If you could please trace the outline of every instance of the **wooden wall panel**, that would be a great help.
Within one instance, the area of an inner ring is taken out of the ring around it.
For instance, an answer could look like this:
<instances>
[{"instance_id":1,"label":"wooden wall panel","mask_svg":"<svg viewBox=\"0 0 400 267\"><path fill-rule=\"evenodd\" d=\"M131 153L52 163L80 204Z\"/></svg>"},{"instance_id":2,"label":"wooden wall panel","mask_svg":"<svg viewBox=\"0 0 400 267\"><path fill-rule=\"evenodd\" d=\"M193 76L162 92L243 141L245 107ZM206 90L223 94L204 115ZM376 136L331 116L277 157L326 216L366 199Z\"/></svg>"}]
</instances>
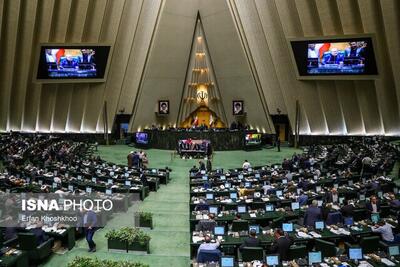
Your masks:
<instances>
[{"instance_id":1,"label":"wooden wall panel","mask_svg":"<svg viewBox=\"0 0 400 267\"><path fill-rule=\"evenodd\" d=\"M32 0L21 6L22 11L21 12L20 23L16 47L16 62L14 70L12 92L11 90L10 109L10 116L9 129L18 131L21 130L22 122L24 111L26 91L29 77L28 73L30 71L32 50L32 43L37 12L38 0Z\"/></svg>"},{"instance_id":2,"label":"wooden wall panel","mask_svg":"<svg viewBox=\"0 0 400 267\"><path fill-rule=\"evenodd\" d=\"M375 79L375 89L384 130L384 131L389 133L396 132L399 128L400 121L395 86L393 78L392 66L388 50L383 24L383 20L379 2L375 0L359 0L360 12L365 32L374 32L377 40L375 50L378 60L379 79Z\"/></svg>"},{"instance_id":3,"label":"wooden wall panel","mask_svg":"<svg viewBox=\"0 0 400 267\"><path fill-rule=\"evenodd\" d=\"M55 105L53 118L53 130L59 132L65 132L67 129L67 121L70 114L70 108L71 104L74 100L72 97L73 92L75 87L79 87L82 85L66 84L61 84L57 89L56 103ZM88 9L89 0L72 0L71 10L70 12L67 30L65 37L65 42L70 43L81 43L82 35L86 19L86 13Z\"/></svg>"},{"instance_id":4,"label":"wooden wall panel","mask_svg":"<svg viewBox=\"0 0 400 267\"><path fill-rule=\"evenodd\" d=\"M6 0L4 3L4 10L2 24L2 34L0 46L2 52L0 56L2 64L0 66L0 130L5 131L9 130L10 104L10 99L15 66L15 59L17 43L17 35L18 31L20 14L22 9L20 0Z\"/></svg>"},{"instance_id":5,"label":"wooden wall panel","mask_svg":"<svg viewBox=\"0 0 400 267\"><path fill-rule=\"evenodd\" d=\"M107 101L108 117L107 116L108 124L108 129L110 132L113 125L114 116L117 112L117 102L121 93L122 86L125 75L131 75L126 70L133 42L140 13L142 9L143 0L132 0L126 2L121 18L120 24L118 28L118 37L115 43L114 50L115 52L113 58L113 66L110 70L108 79L106 83L105 91L102 100ZM97 124L97 128L102 130L103 123L100 115Z\"/></svg>"},{"instance_id":6,"label":"wooden wall panel","mask_svg":"<svg viewBox=\"0 0 400 267\"><path fill-rule=\"evenodd\" d=\"M396 0L387 0L385 1L381 1L380 4L382 15L385 38L387 42L387 51L392 67L392 75L393 75L397 98L397 105L399 108L400 102L400 48L399 50L400 42L400 1ZM400 131L400 126L397 126L396 132Z\"/></svg>"},{"instance_id":7,"label":"wooden wall panel","mask_svg":"<svg viewBox=\"0 0 400 267\"><path fill-rule=\"evenodd\" d=\"M89 89L86 101L85 109L83 127L82 125L83 131L90 132L95 132L97 124L99 117L102 117L103 99L104 92L106 84L102 83L100 84L92 84ZM114 45L116 40L118 31L125 2L124 0L108 0L102 24L101 32L99 38L99 42L109 43ZM109 56L110 63L108 79L110 79L112 74L111 71L114 67L116 63L113 57L115 53L119 53L114 50ZM103 131L101 128L99 131Z\"/></svg>"},{"instance_id":8,"label":"wooden wall panel","mask_svg":"<svg viewBox=\"0 0 400 267\"><path fill-rule=\"evenodd\" d=\"M34 68L34 64L36 64L36 59L39 48L39 43L43 42L47 42L49 39L51 27L51 23L48 22L53 20L52 19L54 11L55 0L43 0L38 2L39 6L38 5L34 34L34 38L32 48L30 72L28 76L25 103L25 107L23 115L23 120L22 131L34 131L39 129L38 124L39 110L40 100L42 85L37 83L33 83L32 80L36 75L36 73L33 73Z\"/></svg>"},{"instance_id":9,"label":"wooden wall panel","mask_svg":"<svg viewBox=\"0 0 400 267\"><path fill-rule=\"evenodd\" d=\"M54 131L54 122L53 118L55 113L56 102L58 91L57 89L59 85L55 84L47 84L42 87L40 104L39 117L39 131ZM54 5L55 10L51 21L52 25L49 38L49 42L64 42L67 31L69 20L72 2L71 0L57 0ZM64 93L64 91L60 91L60 95ZM65 88L64 84L61 88ZM65 107L57 107L62 109ZM56 129L60 131L62 129Z\"/></svg>"}]
</instances>

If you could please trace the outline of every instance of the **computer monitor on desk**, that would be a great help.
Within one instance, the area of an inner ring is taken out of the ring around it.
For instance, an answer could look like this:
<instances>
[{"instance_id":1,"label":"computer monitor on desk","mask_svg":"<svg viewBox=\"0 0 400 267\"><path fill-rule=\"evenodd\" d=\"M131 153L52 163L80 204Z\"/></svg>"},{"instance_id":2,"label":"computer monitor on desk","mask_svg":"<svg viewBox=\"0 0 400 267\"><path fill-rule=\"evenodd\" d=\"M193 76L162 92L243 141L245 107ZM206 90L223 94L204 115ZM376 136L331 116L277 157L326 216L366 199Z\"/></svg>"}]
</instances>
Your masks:
<instances>
[{"instance_id":1,"label":"computer monitor on desk","mask_svg":"<svg viewBox=\"0 0 400 267\"><path fill-rule=\"evenodd\" d=\"M273 212L274 211L274 207L273 204L266 204L265 208L266 212Z\"/></svg>"},{"instance_id":2,"label":"computer monitor on desk","mask_svg":"<svg viewBox=\"0 0 400 267\"><path fill-rule=\"evenodd\" d=\"M398 245L393 245L395 246L389 246L388 248L388 252L389 256L398 256L400 254L399 247Z\"/></svg>"},{"instance_id":3,"label":"computer monitor on desk","mask_svg":"<svg viewBox=\"0 0 400 267\"><path fill-rule=\"evenodd\" d=\"M357 261L362 259L363 257L362 248L356 247L358 248L349 248L349 253L348 253L350 261L351 260L355 260Z\"/></svg>"},{"instance_id":4,"label":"computer monitor on desk","mask_svg":"<svg viewBox=\"0 0 400 267\"><path fill-rule=\"evenodd\" d=\"M214 195L211 193L207 193L206 195L206 199L209 200L213 200L214 199Z\"/></svg>"},{"instance_id":5,"label":"computer monitor on desk","mask_svg":"<svg viewBox=\"0 0 400 267\"><path fill-rule=\"evenodd\" d=\"M371 221L374 223L378 223L380 219L379 213L372 213L371 216Z\"/></svg>"},{"instance_id":6,"label":"computer monitor on desk","mask_svg":"<svg viewBox=\"0 0 400 267\"><path fill-rule=\"evenodd\" d=\"M291 206L292 211L299 210L300 207L299 202L293 202L292 201Z\"/></svg>"},{"instance_id":7,"label":"computer monitor on desk","mask_svg":"<svg viewBox=\"0 0 400 267\"><path fill-rule=\"evenodd\" d=\"M353 217L345 217L344 220L344 225L348 226L349 227L353 225L354 223Z\"/></svg>"},{"instance_id":8,"label":"computer monitor on desk","mask_svg":"<svg viewBox=\"0 0 400 267\"><path fill-rule=\"evenodd\" d=\"M237 192L231 192L230 194L230 198L233 200L237 200L238 199L238 195Z\"/></svg>"},{"instance_id":9,"label":"computer monitor on desk","mask_svg":"<svg viewBox=\"0 0 400 267\"><path fill-rule=\"evenodd\" d=\"M283 223L282 226L282 230L285 232L293 232L293 223Z\"/></svg>"},{"instance_id":10,"label":"computer monitor on desk","mask_svg":"<svg viewBox=\"0 0 400 267\"><path fill-rule=\"evenodd\" d=\"M277 255L267 255L266 258L266 262L268 266L278 266L279 264L279 256Z\"/></svg>"},{"instance_id":11,"label":"computer monitor on desk","mask_svg":"<svg viewBox=\"0 0 400 267\"><path fill-rule=\"evenodd\" d=\"M234 267L235 265L235 260L234 262L235 258L232 256L222 256L220 259L220 267Z\"/></svg>"},{"instance_id":12,"label":"computer monitor on desk","mask_svg":"<svg viewBox=\"0 0 400 267\"><path fill-rule=\"evenodd\" d=\"M325 227L324 221L316 221L315 224L315 229L318 230L323 230Z\"/></svg>"},{"instance_id":13,"label":"computer monitor on desk","mask_svg":"<svg viewBox=\"0 0 400 267\"><path fill-rule=\"evenodd\" d=\"M308 255L308 262L311 267L314 264L320 263L322 262L322 258L321 251L315 251L317 252L313 251L315 252L309 252Z\"/></svg>"},{"instance_id":14,"label":"computer monitor on desk","mask_svg":"<svg viewBox=\"0 0 400 267\"><path fill-rule=\"evenodd\" d=\"M237 210L238 213L246 213L247 211L247 209L245 205L238 205Z\"/></svg>"},{"instance_id":15,"label":"computer monitor on desk","mask_svg":"<svg viewBox=\"0 0 400 267\"><path fill-rule=\"evenodd\" d=\"M223 226L215 226L214 229L214 235L217 236L224 236L225 234L225 227Z\"/></svg>"},{"instance_id":16,"label":"computer monitor on desk","mask_svg":"<svg viewBox=\"0 0 400 267\"><path fill-rule=\"evenodd\" d=\"M218 215L218 207L212 206L210 206L209 209L209 213L211 213L217 215Z\"/></svg>"},{"instance_id":17,"label":"computer monitor on desk","mask_svg":"<svg viewBox=\"0 0 400 267\"><path fill-rule=\"evenodd\" d=\"M253 229L255 231L257 235L258 234L260 233L260 226L258 225L250 225L248 230L249 230L250 233Z\"/></svg>"}]
</instances>

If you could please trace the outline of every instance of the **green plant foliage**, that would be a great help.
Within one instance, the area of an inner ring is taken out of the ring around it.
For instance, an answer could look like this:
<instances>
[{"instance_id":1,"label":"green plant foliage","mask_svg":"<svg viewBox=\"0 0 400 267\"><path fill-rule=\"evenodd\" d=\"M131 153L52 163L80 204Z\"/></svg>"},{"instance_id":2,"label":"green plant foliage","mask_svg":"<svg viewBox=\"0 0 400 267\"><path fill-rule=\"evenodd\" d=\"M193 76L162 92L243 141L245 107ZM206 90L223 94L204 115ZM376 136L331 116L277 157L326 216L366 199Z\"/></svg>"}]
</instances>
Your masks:
<instances>
[{"instance_id":1,"label":"green plant foliage","mask_svg":"<svg viewBox=\"0 0 400 267\"><path fill-rule=\"evenodd\" d=\"M142 212L139 212L140 219L146 221L151 221L152 219L153 214L150 212L146 212L140 211Z\"/></svg>"},{"instance_id":2,"label":"green plant foliage","mask_svg":"<svg viewBox=\"0 0 400 267\"><path fill-rule=\"evenodd\" d=\"M96 258L82 257L76 257L72 262L68 263L67 267L149 267L149 265L144 264L135 262L119 261L104 260L100 260Z\"/></svg>"},{"instance_id":3,"label":"green plant foliage","mask_svg":"<svg viewBox=\"0 0 400 267\"><path fill-rule=\"evenodd\" d=\"M113 229L106 233L106 235L105 235L107 239L113 239L121 241L126 242L129 244L136 243L136 242L142 244L140 245L144 245L149 241L150 241L151 237L145 233L145 232L138 228L128 227L123 227L123 228L116 230L118 229Z\"/></svg>"}]
</instances>

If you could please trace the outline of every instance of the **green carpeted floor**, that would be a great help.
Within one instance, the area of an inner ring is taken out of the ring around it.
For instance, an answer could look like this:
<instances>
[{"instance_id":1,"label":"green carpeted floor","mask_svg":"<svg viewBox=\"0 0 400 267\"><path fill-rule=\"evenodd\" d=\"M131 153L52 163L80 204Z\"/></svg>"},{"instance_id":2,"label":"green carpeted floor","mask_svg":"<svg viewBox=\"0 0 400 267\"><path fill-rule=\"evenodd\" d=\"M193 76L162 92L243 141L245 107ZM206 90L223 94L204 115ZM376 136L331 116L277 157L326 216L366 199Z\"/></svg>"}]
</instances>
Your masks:
<instances>
[{"instance_id":1,"label":"green carpeted floor","mask_svg":"<svg viewBox=\"0 0 400 267\"><path fill-rule=\"evenodd\" d=\"M76 256L85 256L96 257L104 259L136 261L146 263L153 267L164 266L185 267L190 265L189 252L189 244L190 240L189 229L189 192L188 171L193 165L197 165L198 160L185 160L171 157L172 151L150 149L146 151L149 158L151 167L163 167L168 166L173 169L171 176L171 182L167 185L162 185L158 192L152 192L144 201L139 203L139 207L133 206L127 212L114 217L104 229L98 231L94 237L97 244L97 252L93 254L87 252L87 245L85 240L79 240L74 248L63 255L54 255L42 266L63 267ZM109 229L133 225L133 212L138 209L153 212L154 229L148 231L152 238L150 245L151 255L139 255L111 252L107 251L105 234ZM300 150L284 147L281 152L267 149L249 152L241 151L234 151L216 152L213 162L213 168L222 167L226 169L239 167L246 158L253 166L281 162L283 158L289 157L295 152ZM126 164L126 156L133 148L124 145L100 146L98 153L105 160L120 164Z\"/></svg>"}]
</instances>

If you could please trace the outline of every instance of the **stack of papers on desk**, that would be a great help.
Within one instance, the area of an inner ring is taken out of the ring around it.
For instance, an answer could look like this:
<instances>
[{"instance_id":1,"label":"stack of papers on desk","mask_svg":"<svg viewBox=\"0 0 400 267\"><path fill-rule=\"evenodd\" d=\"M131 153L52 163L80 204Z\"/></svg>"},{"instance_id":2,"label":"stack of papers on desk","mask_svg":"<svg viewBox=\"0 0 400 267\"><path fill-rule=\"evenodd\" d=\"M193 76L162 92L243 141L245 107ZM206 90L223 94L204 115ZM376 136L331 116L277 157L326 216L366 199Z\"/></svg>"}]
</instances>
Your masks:
<instances>
[{"instance_id":1,"label":"stack of papers on desk","mask_svg":"<svg viewBox=\"0 0 400 267\"><path fill-rule=\"evenodd\" d=\"M197 236L193 236L192 239L193 243L197 243L204 240L204 238L202 237Z\"/></svg>"},{"instance_id":2,"label":"stack of papers on desk","mask_svg":"<svg viewBox=\"0 0 400 267\"><path fill-rule=\"evenodd\" d=\"M256 218L256 214L255 213L251 213L249 214L251 218Z\"/></svg>"},{"instance_id":3,"label":"stack of papers on desk","mask_svg":"<svg viewBox=\"0 0 400 267\"><path fill-rule=\"evenodd\" d=\"M297 236L300 238L313 238L311 236L303 232L299 231L298 233L297 231Z\"/></svg>"},{"instance_id":4,"label":"stack of papers on desk","mask_svg":"<svg viewBox=\"0 0 400 267\"><path fill-rule=\"evenodd\" d=\"M323 237L319 234L313 231L309 233L312 237L316 238L320 238Z\"/></svg>"},{"instance_id":5,"label":"stack of papers on desk","mask_svg":"<svg viewBox=\"0 0 400 267\"><path fill-rule=\"evenodd\" d=\"M345 228L340 228L336 230L336 229L331 228L330 231L335 234L340 235L350 235L350 232L344 229Z\"/></svg>"},{"instance_id":6,"label":"stack of papers on desk","mask_svg":"<svg viewBox=\"0 0 400 267\"><path fill-rule=\"evenodd\" d=\"M360 267L373 267L373 265L372 265L366 261L360 261L359 265L357 266Z\"/></svg>"},{"instance_id":7,"label":"stack of papers on desk","mask_svg":"<svg viewBox=\"0 0 400 267\"><path fill-rule=\"evenodd\" d=\"M388 266L394 266L397 265L393 262L386 258L381 258L381 262Z\"/></svg>"}]
</instances>

